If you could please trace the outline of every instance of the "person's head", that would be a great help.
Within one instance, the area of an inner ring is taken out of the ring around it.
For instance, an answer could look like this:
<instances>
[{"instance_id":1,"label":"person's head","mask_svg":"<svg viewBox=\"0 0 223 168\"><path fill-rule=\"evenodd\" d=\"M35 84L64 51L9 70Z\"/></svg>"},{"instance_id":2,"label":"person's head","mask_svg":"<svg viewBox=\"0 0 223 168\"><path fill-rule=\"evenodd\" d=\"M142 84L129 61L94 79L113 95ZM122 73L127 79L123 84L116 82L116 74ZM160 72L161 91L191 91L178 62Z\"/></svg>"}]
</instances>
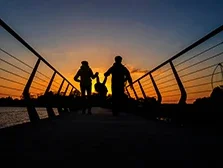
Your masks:
<instances>
[{"instance_id":1,"label":"person's head","mask_svg":"<svg viewBox=\"0 0 223 168\"><path fill-rule=\"evenodd\" d=\"M120 56L116 56L115 59L115 63L121 64L122 60L122 57Z\"/></svg>"},{"instance_id":2,"label":"person's head","mask_svg":"<svg viewBox=\"0 0 223 168\"><path fill-rule=\"evenodd\" d=\"M88 62L87 61L83 61L81 62L82 66L88 66Z\"/></svg>"}]
</instances>

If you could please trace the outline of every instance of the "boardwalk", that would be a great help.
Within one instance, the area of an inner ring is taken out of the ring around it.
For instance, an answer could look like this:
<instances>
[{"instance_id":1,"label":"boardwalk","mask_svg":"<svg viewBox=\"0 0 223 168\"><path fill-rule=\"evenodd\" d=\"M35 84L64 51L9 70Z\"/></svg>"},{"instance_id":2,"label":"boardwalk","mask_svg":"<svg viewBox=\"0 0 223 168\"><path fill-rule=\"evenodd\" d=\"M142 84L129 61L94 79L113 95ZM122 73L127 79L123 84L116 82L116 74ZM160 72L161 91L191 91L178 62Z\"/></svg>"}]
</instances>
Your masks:
<instances>
[{"instance_id":1,"label":"boardwalk","mask_svg":"<svg viewBox=\"0 0 223 168\"><path fill-rule=\"evenodd\" d=\"M215 132L207 129L192 129L179 127L175 127L162 123L148 120L129 114L122 114L118 117L113 117L108 109L94 108L92 116L84 115L85 116L75 113L71 113L65 116L59 117L50 121L42 121L35 125L26 124L0 130L0 145L1 161L10 158L10 163L20 163L30 161L34 163L42 163L49 162L53 165L68 164L76 165L79 163L86 165L102 166L106 161L106 167L122 166L129 167L148 167L154 162L157 166L161 164L166 166L174 164L183 167L208 167L207 161L212 160L216 160L217 152L217 146L222 138L216 136Z\"/></svg>"},{"instance_id":2,"label":"boardwalk","mask_svg":"<svg viewBox=\"0 0 223 168\"><path fill-rule=\"evenodd\" d=\"M118 117L113 117L108 109L93 108L93 115L84 115L74 112L51 119L45 119L35 124L39 117L34 108L40 106L50 109L51 105L56 108L63 107L79 107L83 104L78 97L80 91L52 65L0 18L0 27L4 29L6 33L22 46L22 53L16 51L14 45L4 48L5 43L0 49L4 57L1 58L0 89L0 97L11 96L1 100L3 105L21 105L27 107L31 123L0 129L0 163L6 162L8 168L10 163L32 166L38 164L45 165L46 161L53 165L60 165L70 164L77 167L88 165L95 167L154 167L171 167L176 164L178 168L189 167L216 167L221 159L222 131L216 129L221 127L222 92L217 91L211 99L206 98L216 86L222 85L223 79L223 52L221 47L223 46L222 38L223 24L168 59L155 67L133 82L133 88L128 84L125 88L129 100L127 109L134 113L128 114L123 113ZM168 124L163 122L145 119L159 117L160 115L170 117L174 123ZM29 59L19 60L19 56L28 51L34 57L36 62L30 64ZM145 117L134 116L133 114L141 115L141 111L137 111L139 103ZM191 108L195 106L183 106L198 100L195 110ZM214 128L209 126L210 121L218 126ZM24 98L14 102L10 97L19 98ZM54 116L52 111L48 111L48 116ZM218 104L217 106L208 105L210 102ZM184 123L184 126L174 125L175 121L178 125ZM154 108L153 103L161 106ZM154 112L147 115L148 110ZM40 68L44 65L47 70ZM21 83L21 79L27 82ZM16 87L18 83L21 87ZM32 101L31 97L36 98ZM197 126L200 122L199 129Z\"/></svg>"}]
</instances>

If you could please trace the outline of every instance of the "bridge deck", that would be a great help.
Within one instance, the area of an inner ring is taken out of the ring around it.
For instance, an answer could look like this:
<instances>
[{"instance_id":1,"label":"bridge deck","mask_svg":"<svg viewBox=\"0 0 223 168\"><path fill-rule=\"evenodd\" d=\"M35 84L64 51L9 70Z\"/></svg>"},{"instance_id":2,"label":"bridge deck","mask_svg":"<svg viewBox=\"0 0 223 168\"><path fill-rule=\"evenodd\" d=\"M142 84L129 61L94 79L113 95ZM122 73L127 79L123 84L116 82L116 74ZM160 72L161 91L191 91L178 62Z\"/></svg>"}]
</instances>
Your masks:
<instances>
[{"instance_id":1,"label":"bridge deck","mask_svg":"<svg viewBox=\"0 0 223 168\"><path fill-rule=\"evenodd\" d=\"M113 117L108 109L94 108L91 116L74 113L51 120L44 120L35 125L28 124L2 129L0 131L0 144L1 162L6 158L10 159L10 163L27 163L27 161L36 161L33 163L41 163L46 160L52 164L65 164L70 163L74 165L81 163L82 165L89 164L103 166L104 162L107 162L106 167L122 166L129 167L147 167L153 163L157 165L161 164L166 166L169 164L176 164L180 167L191 167L195 166L195 161L198 165L195 167L208 167L207 161L216 160L217 152L217 144L220 144L219 136L212 132L207 130L183 128L181 127L173 127L164 123L146 120L140 117L134 116L130 114L122 114L118 117Z\"/></svg>"}]
</instances>

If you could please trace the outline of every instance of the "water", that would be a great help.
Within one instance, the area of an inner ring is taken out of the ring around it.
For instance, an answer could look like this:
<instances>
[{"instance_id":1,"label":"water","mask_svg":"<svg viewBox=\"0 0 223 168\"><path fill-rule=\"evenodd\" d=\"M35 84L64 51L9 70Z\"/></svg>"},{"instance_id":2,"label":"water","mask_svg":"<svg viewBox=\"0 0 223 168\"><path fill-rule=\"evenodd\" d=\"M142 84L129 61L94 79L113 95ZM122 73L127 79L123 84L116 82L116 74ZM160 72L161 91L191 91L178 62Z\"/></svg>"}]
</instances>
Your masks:
<instances>
[{"instance_id":1,"label":"water","mask_svg":"<svg viewBox=\"0 0 223 168\"><path fill-rule=\"evenodd\" d=\"M10 127L11 126L20 124L30 122L28 114L26 107L0 107L0 128ZM46 108L36 108L38 114L40 118L41 119L48 118L48 114L47 113ZM58 115L58 112L56 108L54 108L55 115Z\"/></svg>"}]
</instances>

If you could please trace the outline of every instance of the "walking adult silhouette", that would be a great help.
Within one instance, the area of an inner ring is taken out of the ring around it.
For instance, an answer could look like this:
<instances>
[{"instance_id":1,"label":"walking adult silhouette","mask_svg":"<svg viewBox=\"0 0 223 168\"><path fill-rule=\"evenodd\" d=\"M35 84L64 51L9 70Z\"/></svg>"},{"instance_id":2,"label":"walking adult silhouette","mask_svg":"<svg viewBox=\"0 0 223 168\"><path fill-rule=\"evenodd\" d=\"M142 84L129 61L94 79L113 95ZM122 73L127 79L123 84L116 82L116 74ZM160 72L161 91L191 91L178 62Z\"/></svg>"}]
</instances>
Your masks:
<instances>
[{"instance_id":1,"label":"walking adult silhouette","mask_svg":"<svg viewBox=\"0 0 223 168\"><path fill-rule=\"evenodd\" d=\"M122 63L122 57L120 56L116 56L115 58L115 62L104 74L105 77L108 77L111 73L112 77L111 82L112 100L112 111L114 116L117 116L119 113L123 105L125 96L124 91L125 82L128 81L132 89L132 79L129 71Z\"/></svg>"},{"instance_id":2,"label":"walking adult silhouette","mask_svg":"<svg viewBox=\"0 0 223 168\"><path fill-rule=\"evenodd\" d=\"M81 97L82 95L84 102L84 103L82 111L82 114L85 114L86 110L87 108L88 110L88 114L91 114L91 102L92 84L92 79L94 79L97 75L98 77L98 73L97 71L94 75L92 70L89 66L88 62L86 61L82 61L81 64L82 64L80 68L77 72L75 76L74 75L74 79L76 82L80 82ZM87 92L87 97L85 93L85 92ZM79 78L80 76L80 80Z\"/></svg>"}]
</instances>

